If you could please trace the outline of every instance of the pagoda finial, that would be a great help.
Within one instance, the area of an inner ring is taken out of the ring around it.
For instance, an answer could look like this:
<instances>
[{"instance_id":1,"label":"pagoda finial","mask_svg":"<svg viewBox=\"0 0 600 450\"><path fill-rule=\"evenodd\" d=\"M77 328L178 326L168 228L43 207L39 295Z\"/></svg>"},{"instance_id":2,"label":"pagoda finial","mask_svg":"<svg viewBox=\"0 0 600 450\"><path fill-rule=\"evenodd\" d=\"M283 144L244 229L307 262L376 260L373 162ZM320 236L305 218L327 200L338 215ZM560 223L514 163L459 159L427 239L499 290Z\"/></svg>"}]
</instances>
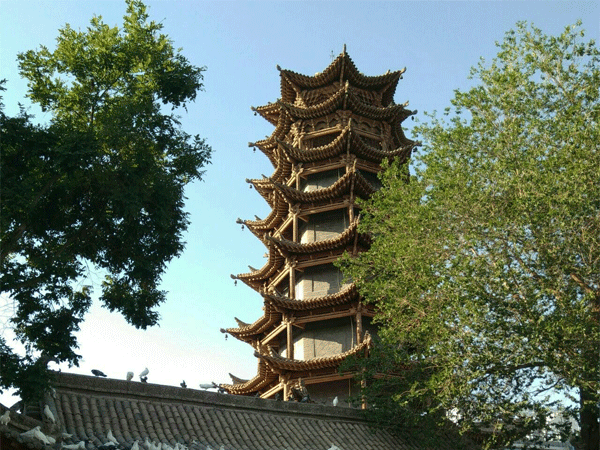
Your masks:
<instances>
[{"instance_id":1,"label":"pagoda finial","mask_svg":"<svg viewBox=\"0 0 600 450\"><path fill-rule=\"evenodd\" d=\"M343 47L343 49L342 54L344 54L345 56L346 52L346 45L344 42Z\"/></svg>"}]
</instances>

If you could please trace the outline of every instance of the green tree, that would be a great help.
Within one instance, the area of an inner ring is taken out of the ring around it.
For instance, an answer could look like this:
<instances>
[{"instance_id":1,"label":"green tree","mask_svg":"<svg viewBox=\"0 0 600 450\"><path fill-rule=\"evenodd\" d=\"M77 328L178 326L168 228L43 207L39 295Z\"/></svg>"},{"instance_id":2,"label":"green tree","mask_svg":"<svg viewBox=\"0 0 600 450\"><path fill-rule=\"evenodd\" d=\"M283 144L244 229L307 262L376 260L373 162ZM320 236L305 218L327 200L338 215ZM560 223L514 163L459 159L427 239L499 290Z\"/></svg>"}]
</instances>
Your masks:
<instances>
[{"instance_id":1,"label":"green tree","mask_svg":"<svg viewBox=\"0 0 600 450\"><path fill-rule=\"evenodd\" d=\"M17 387L25 400L39 395L38 382L48 360L78 364L76 333L91 303L92 289L85 280L91 270L104 276L99 297L107 309L120 312L134 326L145 329L159 321L155 307L166 299L158 285L167 263L184 249L183 234L189 223L184 207L184 186L203 177L202 168L209 162L211 149L202 139L185 134L173 110L193 101L201 88L204 68L194 67L161 31L162 25L150 20L143 2L128 0L123 27L110 27L96 16L85 31L77 31L67 25L60 30L54 51L44 47L17 55L21 75L28 80L28 97L53 117L48 125L36 127L22 110L20 117L9 118L0 110L1 177L2 181L0 277L2 295L15 304L11 320L19 340L25 345L26 355L18 355L3 338L0 342L1 387Z\"/></svg>"},{"instance_id":2,"label":"green tree","mask_svg":"<svg viewBox=\"0 0 600 450\"><path fill-rule=\"evenodd\" d=\"M586 43L579 23L555 38L521 22L499 45L499 53L488 67L483 60L470 74L477 82L466 92L457 91L443 118L432 115L415 129L424 139L424 148L411 160L413 174L407 184L408 168L391 163L383 176L383 187L364 207L360 229L373 235L371 251L343 260L344 272L356 281L365 300L377 304L383 350L366 364L365 376L380 371L390 376L372 380L364 395L375 403L395 392L383 410L406 413L419 420L432 417L456 420L462 431L476 433L491 447L553 427L547 425L551 412L562 407L577 416L581 427L580 439L585 450L598 450L600 312L600 54L593 41ZM392 359L397 369L386 369Z\"/></svg>"}]
</instances>

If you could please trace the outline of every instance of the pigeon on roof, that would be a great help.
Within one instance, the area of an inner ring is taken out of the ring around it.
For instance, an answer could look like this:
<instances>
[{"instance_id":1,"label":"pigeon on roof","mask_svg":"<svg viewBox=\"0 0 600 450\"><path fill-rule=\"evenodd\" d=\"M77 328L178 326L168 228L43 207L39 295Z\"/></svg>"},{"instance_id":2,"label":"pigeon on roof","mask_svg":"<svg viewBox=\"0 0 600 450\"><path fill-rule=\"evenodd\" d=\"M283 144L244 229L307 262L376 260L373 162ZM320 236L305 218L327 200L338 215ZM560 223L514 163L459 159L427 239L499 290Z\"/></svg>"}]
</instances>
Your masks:
<instances>
[{"instance_id":1,"label":"pigeon on roof","mask_svg":"<svg viewBox=\"0 0 600 450\"><path fill-rule=\"evenodd\" d=\"M0 417L0 424L4 425L8 425L11 419L10 416L10 410L6 410L4 414L1 416Z\"/></svg>"},{"instance_id":2,"label":"pigeon on roof","mask_svg":"<svg viewBox=\"0 0 600 450\"><path fill-rule=\"evenodd\" d=\"M126 377L127 381L131 381L133 379L134 373L130 371L128 371Z\"/></svg>"},{"instance_id":3,"label":"pigeon on roof","mask_svg":"<svg viewBox=\"0 0 600 450\"><path fill-rule=\"evenodd\" d=\"M149 369L146 367L139 375L140 378L147 376L149 372Z\"/></svg>"},{"instance_id":4,"label":"pigeon on roof","mask_svg":"<svg viewBox=\"0 0 600 450\"><path fill-rule=\"evenodd\" d=\"M205 390L215 388L214 383L204 383L199 385L200 388Z\"/></svg>"},{"instance_id":5,"label":"pigeon on roof","mask_svg":"<svg viewBox=\"0 0 600 450\"><path fill-rule=\"evenodd\" d=\"M138 440L135 440L130 450L139 450L139 447Z\"/></svg>"},{"instance_id":6,"label":"pigeon on roof","mask_svg":"<svg viewBox=\"0 0 600 450\"><path fill-rule=\"evenodd\" d=\"M107 433L107 437L108 441L114 443L114 444L118 444L118 442L117 440L112 433L113 432L109 429Z\"/></svg>"},{"instance_id":7,"label":"pigeon on roof","mask_svg":"<svg viewBox=\"0 0 600 450\"><path fill-rule=\"evenodd\" d=\"M54 423L56 422L53 414L49 407L50 406L46 404L43 411L44 415L50 422Z\"/></svg>"},{"instance_id":8,"label":"pigeon on roof","mask_svg":"<svg viewBox=\"0 0 600 450\"><path fill-rule=\"evenodd\" d=\"M180 387L183 388L187 388L187 386L185 382L185 380L184 380L180 383Z\"/></svg>"},{"instance_id":9,"label":"pigeon on roof","mask_svg":"<svg viewBox=\"0 0 600 450\"><path fill-rule=\"evenodd\" d=\"M36 426L36 427L28 431L21 433L20 437L27 439L32 439L30 440L36 439L47 445L52 445L56 442L54 438L45 435L41 430L41 426Z\"/></svg>"},{"instance_id":10,"label":"pigeon on roof","mask_svg":"<svg viewBox=\"0 0 600 450\"><path fill-rule=\"evenodd\" d=\"M94 376L99 377L106 377L108 376L101 371L96 369L92 369L91 371Z\"/></svg>"},{"instance_id":11,"label":"pigeon on roof","mask_svg":"<svg viewBox=\"0 0 600 450\"><path fill-rule=\"evenodd\" d=\"M333 400L333 402L332 403L334 407L338 407L337 406L339 402L337 395Z\"/></svg>"}]
</instances>

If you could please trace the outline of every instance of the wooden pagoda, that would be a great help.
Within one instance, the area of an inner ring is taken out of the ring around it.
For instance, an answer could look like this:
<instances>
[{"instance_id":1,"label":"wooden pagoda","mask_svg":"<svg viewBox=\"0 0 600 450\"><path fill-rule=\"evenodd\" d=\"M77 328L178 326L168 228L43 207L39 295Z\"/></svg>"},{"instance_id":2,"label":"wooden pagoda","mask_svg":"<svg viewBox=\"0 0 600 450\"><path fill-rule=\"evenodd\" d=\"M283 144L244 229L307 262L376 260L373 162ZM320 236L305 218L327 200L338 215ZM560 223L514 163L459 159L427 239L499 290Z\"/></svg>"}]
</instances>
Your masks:
<instances>
[{"instance_id":1,"label":"wooden pagoda","mask_svg":"<svg viewBox=\"0 0 600 450\"><path fill-rule=\"evenodd\" d=\"M258 374L248 381L230 375L234 383L221 386L229 393L288 399L294 394L309 392L311 399L327 400L348 398L356 389L352 374L338 374L338 366L348 355L365 354L370 344L371 320L374 314L372 306L363 304L354 284L345 280L333 263L346 251L354 253L368 249L369 237L357 232L358 218L357 198L366 198L379 188L378 176L383 158L407 160L415 144L404 136L401 123L415 112L395 103L393 99L397 84L404 70L392 72L379 76L366 76L359 72L345 50L322 72L310 77L280 68L281 99L253 110L275 126L272 136L248 145L261 150L276 168L270 177L247 180L272 208L266 219L239 220L268 248L268 260L264 267L231 277L243 282L264 297L264 314L253 323L245 323L236 318L238 327L220 330L252 345L258 360Z\"/></svg>"}]
</instances>

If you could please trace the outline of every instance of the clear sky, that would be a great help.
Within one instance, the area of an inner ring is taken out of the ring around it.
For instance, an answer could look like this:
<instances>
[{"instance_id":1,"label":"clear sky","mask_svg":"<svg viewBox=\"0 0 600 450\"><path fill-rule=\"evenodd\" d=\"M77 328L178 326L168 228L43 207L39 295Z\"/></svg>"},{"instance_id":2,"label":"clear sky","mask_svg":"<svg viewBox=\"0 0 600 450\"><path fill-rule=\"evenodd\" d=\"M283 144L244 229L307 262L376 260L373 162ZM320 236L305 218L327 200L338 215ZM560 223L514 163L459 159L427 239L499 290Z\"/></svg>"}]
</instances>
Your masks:
<instances>
[{"instance_id":1,"label":"clear sky","mask_svg":"<svg viewBox=\"0 0 600 450\"><path fill-rule=\"evenodd\" d=\"M190 388L209 382L230 382L228 372L245 379L255 376L257 363L251 347L221 333L218 329L237 326L233 317L252 323L262 315L262 297L240 282L236 287L229 274L248 272L248 264L258 268L265 264L264 247L252 234L235 223L236 218L265 217L269 211L266 203L244 180L272 174L273 169L262 152L254 153L246 144L269 136L274 128L249 108L275 101L279 96L279 76L275 65L309 75L322 71L342 50L344 45L360 71L370 76L408 67L396 91L396 103L410 102L409 108L419 110L418 118L424 120L422 112L441 111L448 105L455 89L467 89L469 69L482 57L489 61L498 53L495 45L517 21L528 20L548 34L557 34L580 18L589 38L599 40L600 10L598 1L404 1L370 2L330 1L323 2L193 1L147 1L151 19L164 23L164 30L194 65L206 66L204 91L182 116L184 130L205 137L214 150L213 162L207 169L205 180L188 186L186 207L192 221L186 236L187 248L179 259L171 261L161 287L169 292L167 302L160 307L161 326L140 332L95 303L78 336L83 357L80 366L61 370L89 374L92 368L100 369L113 378L124 378L128 370L137 373L149 367L149 382L176 385L184 379ZM26 104L26 83L19 78L15 55L43 44L52 49L58 29L68 22L74 29L85 29L93 15L101 15L109 26L121 25L126 6L121 0L87 1L0 0L0 79L8 79L4 100L7 115L16 115L19 102ZM0 319L6 319L11 313L5 298L0 305ZM36 108L30 108L41 123L49 119ZM0 402L8 406L16 400L5 395ZM10 337L10 330L1 326L2 333Z\"/></svg>"}]
</instances>

